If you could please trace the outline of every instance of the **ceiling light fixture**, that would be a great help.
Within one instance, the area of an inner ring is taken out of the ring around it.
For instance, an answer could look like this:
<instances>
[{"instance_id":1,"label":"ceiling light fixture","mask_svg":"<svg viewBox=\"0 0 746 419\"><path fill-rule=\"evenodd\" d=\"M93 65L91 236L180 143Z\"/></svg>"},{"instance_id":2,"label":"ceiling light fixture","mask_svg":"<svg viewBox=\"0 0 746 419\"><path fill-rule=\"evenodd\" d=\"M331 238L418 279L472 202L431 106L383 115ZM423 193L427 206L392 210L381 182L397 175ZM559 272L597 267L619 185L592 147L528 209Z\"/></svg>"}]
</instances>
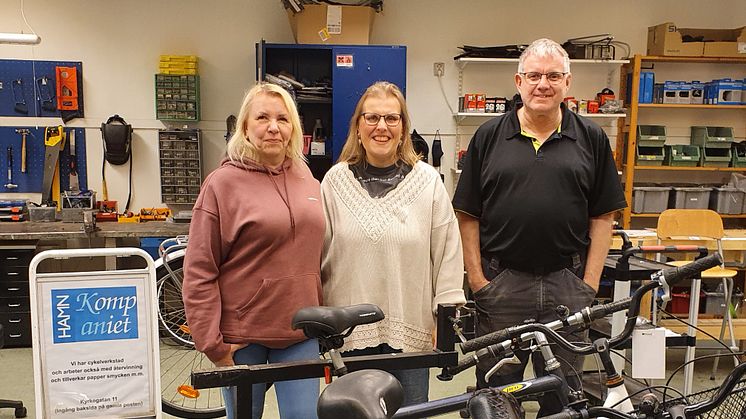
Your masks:
<instances>
[{"instance_id":1,"label":"ceiling light fixture","mask_svg":"<svg viewBox=\"0 0 746 419\"><path fill-rule=\"evenodd\" d=\"M12 44L31 45L35 45L40 43L41 39L38 35L34 34L12 33L0 33L0 44Z\"/></svg>"}]
</instances>

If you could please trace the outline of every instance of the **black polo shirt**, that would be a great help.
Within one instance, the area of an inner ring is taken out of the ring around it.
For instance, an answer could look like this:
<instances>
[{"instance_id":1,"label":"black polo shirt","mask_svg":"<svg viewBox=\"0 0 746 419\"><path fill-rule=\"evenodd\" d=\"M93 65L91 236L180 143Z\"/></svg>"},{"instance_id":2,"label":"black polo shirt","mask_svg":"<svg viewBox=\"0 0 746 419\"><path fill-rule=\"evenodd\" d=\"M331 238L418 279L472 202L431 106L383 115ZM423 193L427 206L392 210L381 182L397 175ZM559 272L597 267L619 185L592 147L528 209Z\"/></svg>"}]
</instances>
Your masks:
<instances>
[{"instance_id":1,"label":"black polo shirt","mask_svg":"<svg viewBox=\"0 0 746 419\"><path fill-rule=\"evenodd\" d=\"M454 209L480 219L480 250L484 257L495 257L508 265L524 267L528 270L561 265L575 254L585 255L589 242L589 218L601 215L627 207L612 155L608 137L598 125L562 107L561 129L535 150L530 137L522 135L516 110L495 118L480 126L472 139L464 160L463 168L453 201Z\"/></svg>"}]
</instances>

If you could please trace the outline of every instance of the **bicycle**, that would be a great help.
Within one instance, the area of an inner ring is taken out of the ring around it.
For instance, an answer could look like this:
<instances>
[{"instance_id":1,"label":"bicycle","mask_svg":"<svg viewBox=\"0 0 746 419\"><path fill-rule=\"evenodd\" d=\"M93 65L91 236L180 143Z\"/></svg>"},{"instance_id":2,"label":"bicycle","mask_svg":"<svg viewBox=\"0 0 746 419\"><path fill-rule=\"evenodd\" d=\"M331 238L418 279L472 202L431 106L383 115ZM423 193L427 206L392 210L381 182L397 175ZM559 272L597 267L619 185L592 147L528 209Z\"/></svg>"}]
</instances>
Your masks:
<instances>
[{"instance_id":1,"label":"bicycle","mask_svg":"<svg viewBox=\"0 0 746 419\"><path fill-rule=\"evenodd\" d=\"M159 247L160 258L155 262L156 266L158 309L158 317L161 328L160 345L161 390L162 408L164 412L177 417L196 419L210 419L226 416L221 388L197 390L190 385L190 374L196 370L212 367L212 362L202 353L196 350L186 319L182 298L183 264L188 239L187 235L164 240Z\"/></svg>"},{"instance_id":2,"label":"bicycle","mask_svg":"<svg viewBox=\"0 0 746 419\"><path fill-rule=\"evenodd\" d=\"M663 288L665 296L670 297L670 285L720 263L720 254L714 254L681 267L660 271L652 276L649 284L642 285L631 298L584 309L561 320L545 324L530 324L511 327L459 344L463 353L475 352L473 356L463 359L455 366L445 368L445 375L455 374L474 366L479 362L502 360L525 341L535 340L537 348L541 350L549 367L553 360L551 349L543 336L548 336L564 349L580 354L600 353L609 378L607 382L611 396L607 398L607 405L626 400L627 396L621 375L616 374L607 350L625 341L631 336L639 312L640 300L645 293L659 286ZM364 391L357 390L355 377L347 378L343 377L326 387L319 400L318 411L320 419L338 417L341 399L348 417L371 418L414 418L434 415L463 408L472 394L467 394L402 408L381 403L386 397L395 399L396 386L379 380L385 378L368 378ZM621 334L609 340L603 339L597 340L593 345L577 346L567 341L555 331L566 326L579 326L588 327L594 320L629 308L624 330ZM497 388L503 390L510 387L517 398L550 391L555 392L564 406L584 405L582 396L569 391L563 376L556 373L558 368L547 368L550 375ZM369 388L380 388L383 396L378 397L378 408ZM632 410L631 402L617 408ZM364 372L356 372L361 377Z\"/></svg>"}]
</instances>

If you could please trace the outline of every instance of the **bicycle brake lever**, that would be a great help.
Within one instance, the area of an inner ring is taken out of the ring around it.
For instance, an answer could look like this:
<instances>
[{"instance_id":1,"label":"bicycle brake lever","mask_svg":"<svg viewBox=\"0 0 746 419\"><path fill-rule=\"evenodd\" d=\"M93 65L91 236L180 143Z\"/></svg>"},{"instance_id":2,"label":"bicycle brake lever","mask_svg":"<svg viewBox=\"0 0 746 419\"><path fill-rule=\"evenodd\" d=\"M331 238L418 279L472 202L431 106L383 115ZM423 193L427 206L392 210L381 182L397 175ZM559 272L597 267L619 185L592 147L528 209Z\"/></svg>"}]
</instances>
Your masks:
<instances>
[{"instance_id":1,"label":"bicycle brake lever","mask_svg":"<svg viewBox=\"0 0 746 419\"><path fill-rule=\"evenodd\" d=\"M503 358L488 371L485 375L485 381L489 381L491 376L497 372L501 368L505 365L509 364L520 365L521 363L520 359L515 355L510 358Z\"/></svg>"}]
</instances>

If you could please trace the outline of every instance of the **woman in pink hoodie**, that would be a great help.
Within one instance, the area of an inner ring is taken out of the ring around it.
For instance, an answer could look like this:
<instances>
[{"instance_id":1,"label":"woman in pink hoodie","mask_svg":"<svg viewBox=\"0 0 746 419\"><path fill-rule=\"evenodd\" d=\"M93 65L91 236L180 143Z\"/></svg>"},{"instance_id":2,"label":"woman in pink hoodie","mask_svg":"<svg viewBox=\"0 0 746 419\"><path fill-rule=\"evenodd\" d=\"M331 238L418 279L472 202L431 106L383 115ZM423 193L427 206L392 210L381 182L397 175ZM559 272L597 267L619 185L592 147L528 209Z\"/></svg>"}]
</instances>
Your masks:
<instances>
[{"instance_id":1,"label":"woman in pink hoodie","mask_svg":"<svg viewBox=\"0 0 746 419\"><path fill-rule=\"evenodd\" d=\"M216 366L229 366L237 364L261 364L319 358L318 341L306 339L302 332L291 330L291 318L298 308L321 305L320 264L325 225L320 199L320 184L313 177L302 155L302 130L294 101L284 89L273 84L261 83L251 89L244 98L237 122L237 129L227 144L227 158L205 180L194 208L186 257L183 295L188 324L198 350L204 352ZM319 379L275 382L280 415L284 419L316 417L315 406L319 391ZM253 418L261 418L264 402L264 383L253 385ZM223 390L228 418L234 417L235 388L227 388Z\"/></svg>"}]
</instances>

